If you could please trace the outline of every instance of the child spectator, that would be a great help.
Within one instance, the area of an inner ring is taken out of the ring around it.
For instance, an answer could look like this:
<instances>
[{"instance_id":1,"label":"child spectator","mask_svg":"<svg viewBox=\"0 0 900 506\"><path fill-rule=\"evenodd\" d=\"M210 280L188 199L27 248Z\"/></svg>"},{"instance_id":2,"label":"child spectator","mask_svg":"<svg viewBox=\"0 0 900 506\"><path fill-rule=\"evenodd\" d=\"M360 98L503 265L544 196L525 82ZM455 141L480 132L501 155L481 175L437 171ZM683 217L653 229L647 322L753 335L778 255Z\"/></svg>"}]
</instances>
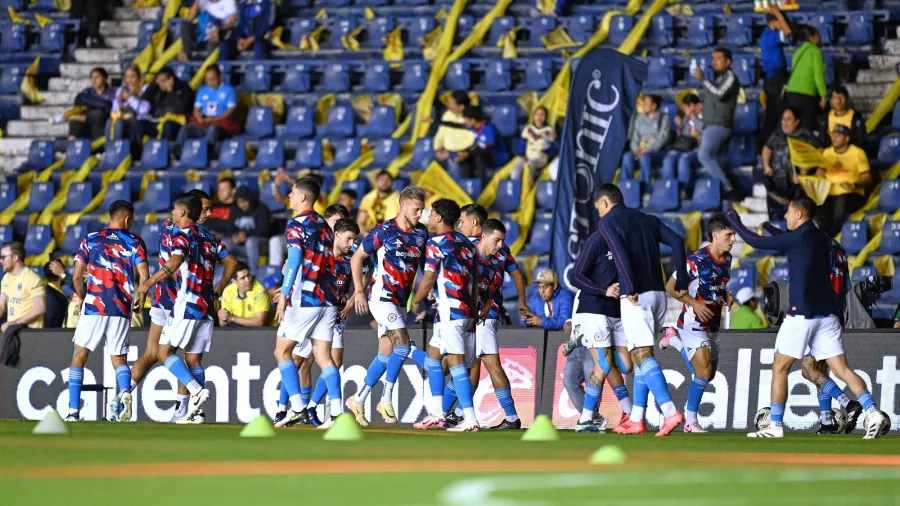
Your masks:
<instances>
[{"instance_id":1,"label":"child spectator","mask_svg":"<svg viewBox=\"0 0 900 506\"><path fill-rule=\"evenodd\" d=\"M521 179L523 169L526 164L530 167L532 180L537 180L541 172L547 165L551 156L556 152L555 144L557 137L555 128L547 123L548 113L546 107L540 106L533 111L532 122L523 129L519 143L520 154L524 154L525 160L517 163L512 172L511 179L516 180Z\"/></svg>"},{"instance_id":2,"label":"child spectator","mask_svg":"<svg viewBox=\"0 0 900 506\"><path fill-rule=\"evenodd\" d=\"M109 117L112 107L112 103L115 98L115 93L108 83L108 74L103 67L97 67L90 71L91 86L85 89L76 96L74 106L85 108L85 113L76 114L69 117L69 139L83 138L96 139L103 136L106 122Z\"/></svg>"},{"instance_id":3,"label":"child spectator","mask_svg":"<svg viewBox=\"0 0 900 506\"><path fill-rule=\"evenodd\" d=\"M268 42L265 37L271 29L275 13L271 0L243 0L241 7L240 18L236 29L238 38L237 45L237 53L239 54L252 47L255 59L259 60L267 58L268 48Z\"/></svg>"},{"instance_id":4,"label":"child spectator","mask_svg":"<svg viewBox=\"0 0 900 506\"><path fill-rule=\"evenodd\" d=\"M466 126L462 113L469 104L469 98L465 91L454 91L451 95L445 111L441 117L433 142L434 158L440 162L446 162L451 155L470 149L474 143L474 137L472 133Z\"/></svg>"},{"instance_id":5,"label":"child spectator","mask_svg":"<svg viewBox=\"0 0 900 506\"><path fill-rule=\"evenodd\" d=\"M661 97L657 95L645 95L641 97L642 112L633 116L629 131L630 151L624 154L621 163L622 175L630 179L634 179L635 167L635 160L638 160L642 181L650 185L653 168L661 163L667 154L664 149L669 142L671 134L671 121L666 111L660 111Z\"/></svg>"},{"instance_id":6,"label":"child spectator","mask_svg":"<svg viewBox=\"0 0 900 506\"><path fill-rule=\"evenodd\" d=\"M486 119L480 106L469 105L465 109L463 114L466 124L475 136L475 145L469 150L458 153L457 158L463 177L468 178L478 177L484 186L488 181L488 170L505 165L509 160L510 156L495 126Z\"/></svg>"},{"instance_id":7,"label":"child spectator","mask_svg":"<svg viewBox=\"0 0 900 506\"><path fill-rule=\"evenodd\" d=\"M689 185L692 179L691 168L698 158L698 148L703 129L703 104L700 97L692 93L685 96L682 102L682 109L684 117L675 121L679 124L675 140L670 150L663 161L662 177L669 179L675 178L683 185Z\"/></svg>"}]
</instances>

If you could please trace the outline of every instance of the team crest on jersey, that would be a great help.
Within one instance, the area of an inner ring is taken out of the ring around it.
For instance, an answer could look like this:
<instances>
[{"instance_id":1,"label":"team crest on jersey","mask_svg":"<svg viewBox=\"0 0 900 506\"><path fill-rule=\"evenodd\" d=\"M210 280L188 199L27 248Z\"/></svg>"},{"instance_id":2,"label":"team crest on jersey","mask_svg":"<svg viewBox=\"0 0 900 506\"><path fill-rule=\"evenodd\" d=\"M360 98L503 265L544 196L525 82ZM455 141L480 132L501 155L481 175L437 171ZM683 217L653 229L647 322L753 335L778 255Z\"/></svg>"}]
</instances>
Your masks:
<instances>
[{"instance_id":1,"label":"team crest on jersey","mask_svg":"<svg viewBox=\"0 0 900 506\"><path fill-rule=\"evenodd\" d=\"M393 313L390 313L387 318L389 322L393 322L396 321L397 317L397 314Z\"/></svg>"},{"instance_id":2,"label":"team crest on jersey","mask_svg":"<svg viewBox=\"0 0 900 506\"><path fill-rule=\"evenodd\" d=\"M399 248L403 246L403 242L399 239L397 239L394 241L394 245Z\"/></svg>"},{"instance_id":3,"label":"team crest on jersey","mask_svg":"<svg viewBox=\"0 0 900 506\"><path fill-rule=\"evenodd\" d=\"M424 245L424 239L421 237L417 237L416 240L416 245L420 247Z\"/></svg>"},{"instance_id":4,"label":"team crest on jersey","mask_svg":"<svg viewBox=\"0 0 900 506\"><path fill-rule=\"evenodd\" d=\"M250 304L247 305L247 310L250 311L252 310L252 305Z\"/></svg>"}]
</instances>

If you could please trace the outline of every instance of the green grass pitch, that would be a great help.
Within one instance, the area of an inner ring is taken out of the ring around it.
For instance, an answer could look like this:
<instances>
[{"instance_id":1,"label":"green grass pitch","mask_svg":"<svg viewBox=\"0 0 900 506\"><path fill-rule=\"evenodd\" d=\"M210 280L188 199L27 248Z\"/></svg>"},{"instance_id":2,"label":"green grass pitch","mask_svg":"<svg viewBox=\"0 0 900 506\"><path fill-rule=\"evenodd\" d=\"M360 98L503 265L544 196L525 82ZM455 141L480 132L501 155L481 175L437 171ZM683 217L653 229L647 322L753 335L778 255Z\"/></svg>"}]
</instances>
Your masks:
<instances>
[{"instance_id":1,"label":"green grass pitch","mask_svg":"<svg viewBox=\"0 0 900 506\"><path fill-rule=\"evenodd\" d=\"M181 426L145 423L76 423L68 436L32 436L33 422L1 421L0 426L0 505L66 504L71 505L122 505L207 504L219 506L269 504L328 505L335 504L413 506L436 505L524 506L605 504L624 505L797 505L829 503L900 505L900 437L890 436L867 442L859 436L820 436L790 433L782 440L753 440L742 433L676 434L666 438L654 438L652 432L641 436L563 432L558 442L525 443L518 432L451 434L444 432L417 432L407 427L379 427L365 431L362 442L326 442L321 431L306 428L279 430L273 439L240 439L240 425ZM615 444L629 455L625 465L603 467L589 464L589 457L598 447Z\"/></svg>"}]
</instances>

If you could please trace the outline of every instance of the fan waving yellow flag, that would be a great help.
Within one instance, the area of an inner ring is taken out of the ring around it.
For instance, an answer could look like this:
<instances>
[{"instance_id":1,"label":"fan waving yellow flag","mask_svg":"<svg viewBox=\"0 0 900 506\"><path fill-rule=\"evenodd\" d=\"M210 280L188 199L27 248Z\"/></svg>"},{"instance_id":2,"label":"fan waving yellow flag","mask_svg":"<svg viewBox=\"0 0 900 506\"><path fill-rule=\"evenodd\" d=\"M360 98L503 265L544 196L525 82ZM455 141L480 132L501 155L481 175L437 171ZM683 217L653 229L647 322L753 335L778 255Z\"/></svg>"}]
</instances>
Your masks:
<instances>
[{"instance_id":1,"label":"fan waving yellow flag","mask_svg":"<svg viewBox=\"0 0 900 506\"><path fill-rule=\"evenodd\" d=\"M794 166L806 169L809 168L830 168L833 164L827 160L817 148L810 144L788 136L788 145L791 162Z\"/></svg>"},{"instance_id":2,"label":"fan waving yellow flag","mask_svg":"<svg viewBox=\"0 0 900 506\"><path fill-rule=\"evenodd\" d=\"M425 190L441 197L456 201L461 206L471 204L472 200L470 197L442 167L436 162L432 162L416 182L416 185Z\"/></svg>"},{"instance_id":3,"label":"fan waving yellow flag","mask_svg":"<svg viewBox=\"0 0 900 506\"><path fill-rule=\"evenodd\" d=\"M824 178L809 176L799 176L799 183L807 195L818 205L823 205L828 196L832 183Z\"/></svg>"}]
</instances>

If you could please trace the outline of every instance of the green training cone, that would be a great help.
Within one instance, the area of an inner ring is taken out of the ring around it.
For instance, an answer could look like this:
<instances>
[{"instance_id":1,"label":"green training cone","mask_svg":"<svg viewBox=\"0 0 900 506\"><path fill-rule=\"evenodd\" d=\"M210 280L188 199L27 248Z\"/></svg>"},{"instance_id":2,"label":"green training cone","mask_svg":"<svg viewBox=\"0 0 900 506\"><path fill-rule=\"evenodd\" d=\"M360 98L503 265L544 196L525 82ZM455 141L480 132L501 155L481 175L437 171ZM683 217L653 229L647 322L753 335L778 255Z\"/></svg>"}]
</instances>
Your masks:
<instances>
[{"instance_id":1,"label":"green training cone","mask_svg":"<svg viewBox=\"0 0 900 506\"><path fill-rule=\"evenodd\" d=\"M239 437L250 437L254 438L269 437L275 437L275 430L267 417L263 415L259 415L245 426L241 432Z\"/></svg>"},{"instance_id":2,"label":"green training cone","mask_svg":"<svg viewBox=\"0 0 900 506\"><path fill-rule=\"evenodd\" d=\"M326 431L323 438L328 441L357 441L363 438L362 432L353 415L349 413L343 413L336 418L333 426Z\"/></svg>"},{"instance_id":3,"label":"green training cone","mask_svg":"<svg viewBox=\"0 0 900 506\"><path fill-rule=\"evenodd\" d=\"M626 460L626 453L618 447L613 445L606 445L595 451L591 456L589 460L591 464L600 465L615 465L624 463Z\"/></svg>"},{"instance_id":4,"label":"green training cone","mask_svg":"<svg viewBox=\"0 0 900 506\"><path fill-rule=\"evenodd\" d=\"M537 416L534 420L531 427L522 435L522 441L555 441L559 440L559 434L548 416L543 414Z\"/></svg>"},{"instance_id":5,"label":"green training cone","mask_svg":"<svg viewBox=\"0 0 900 506\"><path fill-rule=\"evenodd\" d=\"M33 432L35 434L69 434L69 430L66 424L57 411L52 410L34 427Z\"/></svg>"}]
</instances>

